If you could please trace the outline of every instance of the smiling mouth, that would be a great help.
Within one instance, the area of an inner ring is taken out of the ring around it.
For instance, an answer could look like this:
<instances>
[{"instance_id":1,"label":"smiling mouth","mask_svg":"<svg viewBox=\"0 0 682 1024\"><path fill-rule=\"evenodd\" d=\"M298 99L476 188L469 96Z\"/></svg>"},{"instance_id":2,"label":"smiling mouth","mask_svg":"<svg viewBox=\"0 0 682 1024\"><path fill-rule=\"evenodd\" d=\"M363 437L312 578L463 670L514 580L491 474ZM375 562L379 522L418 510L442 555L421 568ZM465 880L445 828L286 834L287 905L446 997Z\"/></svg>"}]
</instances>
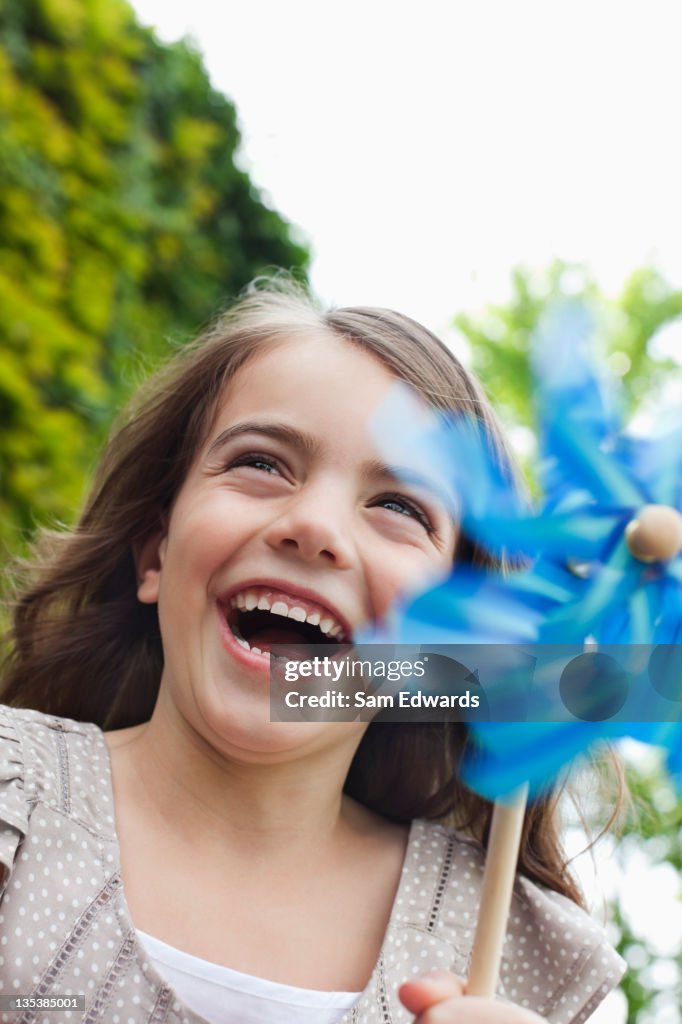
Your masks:
<instances>
[{"instance_id":1,"label":"smiling mouth","mask_svg":"<svg viewBox=\"0 0 682 1024\"><path fill-rule=\"evenodd\" d=\"M228 626L239 644L254 653L267 654L273 645L324 645L335 646L349 641L343 626L329 610L311 602L264 587L250 587L231 596L222 606Z\"/></svg>"}]
</instances>

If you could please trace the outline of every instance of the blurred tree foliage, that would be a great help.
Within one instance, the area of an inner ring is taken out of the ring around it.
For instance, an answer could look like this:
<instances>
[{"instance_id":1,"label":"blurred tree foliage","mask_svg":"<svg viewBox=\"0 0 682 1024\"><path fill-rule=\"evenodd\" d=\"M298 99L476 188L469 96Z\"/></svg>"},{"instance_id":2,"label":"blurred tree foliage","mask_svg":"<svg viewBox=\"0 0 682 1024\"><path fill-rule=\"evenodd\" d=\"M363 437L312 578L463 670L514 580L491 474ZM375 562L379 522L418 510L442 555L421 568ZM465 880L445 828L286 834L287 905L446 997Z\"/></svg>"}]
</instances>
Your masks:
<instances>
[{"instance_id":1,"label":"blurred tree foliage","mask_svg":"<svg viewBox=\"0 0 682 1024\"><path fill-rule=\"evenodd\" d=\"M590 305L595 319L596 333L595 340L612 372L622 380L626 411L632 411L646 398L661 394L672 370L679 372L682 359L682 320L677 344L678 360L658 351L653 341L661 329L682 315L682 291L673 289L657 271L647 268L635 270L616 299L606 299L585 267L556 261L546 272L535 273L519 268L512 274L512 295L507 303L490 306L476 316L460 314L453 321L471 345L473 367L485 384L495 406L509 425L533 425L533 409L528 358L529 339L549 304L563 297L580 297Z\"/></svg>"},{"instance_id":2,"label":"blurred tree foliage","mask_svg":"<svg viewBox=\"0 0 682 1024\"><path fill-rule=\"evenodd\" d=\"M629 766L628 781L633 805L613 855L625 869L636 858L645 858L648 872L666 872L673 911L678 921L682 919L682 803L662 770L655 764L646 766ZM621 985L628 1004L627 1024L658 1024L662 1019L671 1024L682 1021L682 935L674 949L667 942L662 950L659 944L638 935L621 900L615 899L612 908L612 917L617 930L617 944L629 967ZM669 911L668 906L659 906L658 913L664 923Z\"/></svg>"},{"instance_id":3,"label":"blurred tree foliage","mask_svg":"<svg viewBox=\"0 0 682 1024\"><path fill-rule=\"evenodd\" d=\"M234 157L240 141L234 106L211 86L198 54L186 43L159 45L151 31L140 26L124 0L0 0L0 420L0 549L17 550L22 534L40 521L73 518L93 455L115 408L130 389L138 367L153 364L171 340L184 341L258 273L275 266L305 273L309 253L278 214L268 207Z\"/></svg>"},{"instance_id":4,"label":"blurred tree foliage","mask_svg":"<svg viewBox=\"0 0 682 1024\"><path fill-rule=\"evenodd\" d=\"M514 436L514 428L533 426L533 401L528 356L530 338L550 302L566 297L580 297L589 303L594 315L596 327L595 343L613 374L622 379L625 413L645 409L655 416L662 396L669 406L682 406L682 387L670 394L672 379L682 380L682 292L674 290L654 269L640 269L633 273L616 299L606 299L584 267L557 262L545 273L533 273L519 268L513 275L510 301L490 307L476 315L458 315L454 321L471 346L471 362ZM614 861L626 871L634 857L644 857L649 872L664 872L670 884L670 898L679 910L682 897L682 803L663 772L633 763L628 768L628 780L633 804L612 847ZM675 949L662 950L652 939L637 934L621 892L610 907L618 950L630 967L621 985L628 1004L627 1024L682 1023L682 935ZM602 822L611 808L597 808L595 821ZM668 907L651 908L664 919Z\"/></svg>"}]
</instances>

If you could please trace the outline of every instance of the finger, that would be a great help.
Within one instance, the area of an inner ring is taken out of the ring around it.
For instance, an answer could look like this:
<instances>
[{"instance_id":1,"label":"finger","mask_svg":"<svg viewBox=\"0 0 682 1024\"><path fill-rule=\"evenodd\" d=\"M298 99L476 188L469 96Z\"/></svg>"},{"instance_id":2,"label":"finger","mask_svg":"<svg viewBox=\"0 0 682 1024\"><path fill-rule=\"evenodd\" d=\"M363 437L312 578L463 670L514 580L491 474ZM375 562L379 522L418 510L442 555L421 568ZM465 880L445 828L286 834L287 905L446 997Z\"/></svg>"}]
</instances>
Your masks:
<instances>
[{"instance_id":1,"label":"finger","mask_svg":"<svg viewBox=\"0 0 682 1024\"><path fill-rule=\"evenodd\" d=\"M415 1024L548 1024L533 1012L505 1003L490 999L474 997L456 997L443 1000L423 1010L417 1017Z\"/></svg>"},{"instance_id":2,"label":"finger","mask_svg":"<svg viewBox=\"0 0 682 1024\"><path fill-rule=\"evenodd\" d=\"M403 1004L411 1013L418 1014L423 1013L426 1009L443 1001L462 996L464 992L464 983L449 971L434 971L402 984L397 992Z\"/></svg>"}]
</instances>

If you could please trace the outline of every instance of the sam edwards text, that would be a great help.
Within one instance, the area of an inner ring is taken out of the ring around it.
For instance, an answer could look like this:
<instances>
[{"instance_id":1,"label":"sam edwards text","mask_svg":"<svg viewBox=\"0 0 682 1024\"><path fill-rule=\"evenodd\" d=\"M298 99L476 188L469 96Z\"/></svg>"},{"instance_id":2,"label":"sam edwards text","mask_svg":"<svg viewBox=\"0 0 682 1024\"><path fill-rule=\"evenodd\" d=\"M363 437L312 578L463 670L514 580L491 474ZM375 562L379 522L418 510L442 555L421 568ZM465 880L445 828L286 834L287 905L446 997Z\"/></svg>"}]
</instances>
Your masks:
<instances>
[{"instance_id":1,"label":"sam edwards text","mask_svg":"<svg viewBox=\"0 0 682 1024\"><path fill-rule=\"evenodd\" d=\"M322 693L314 694L302 693L298 691L288 691L285 696L285 705L290 708L372 708L376 709L397 708L479 708L480 696L468 690L459 694L433 694L419 690L413 691L400 691L395 694L370 694L357 690L353 695L340 690L328 690Z\"/></svg>"}]
</instances>

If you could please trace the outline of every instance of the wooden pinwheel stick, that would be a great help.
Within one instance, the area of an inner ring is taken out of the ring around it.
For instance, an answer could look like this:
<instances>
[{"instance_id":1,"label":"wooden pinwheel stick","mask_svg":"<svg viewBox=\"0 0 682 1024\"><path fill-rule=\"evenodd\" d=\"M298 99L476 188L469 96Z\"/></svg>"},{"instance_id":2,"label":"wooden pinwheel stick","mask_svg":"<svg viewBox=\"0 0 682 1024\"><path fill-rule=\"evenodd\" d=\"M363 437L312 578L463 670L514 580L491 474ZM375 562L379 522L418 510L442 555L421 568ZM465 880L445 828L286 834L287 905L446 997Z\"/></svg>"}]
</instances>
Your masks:
<instances>
[{"instance_id":1,"label":"wooden pinwheel stick","mask_svg":"<svg viewBox=\"0 0 682 1024\"><path fill-rule=\"evenodd\" d=\"M466 989L467 995L489 997L495 995L518 858L519 848L527 800L528 788L524 785L507 802L495 801L483 878L479 911Z\"/></svg>"}]
</instances>

